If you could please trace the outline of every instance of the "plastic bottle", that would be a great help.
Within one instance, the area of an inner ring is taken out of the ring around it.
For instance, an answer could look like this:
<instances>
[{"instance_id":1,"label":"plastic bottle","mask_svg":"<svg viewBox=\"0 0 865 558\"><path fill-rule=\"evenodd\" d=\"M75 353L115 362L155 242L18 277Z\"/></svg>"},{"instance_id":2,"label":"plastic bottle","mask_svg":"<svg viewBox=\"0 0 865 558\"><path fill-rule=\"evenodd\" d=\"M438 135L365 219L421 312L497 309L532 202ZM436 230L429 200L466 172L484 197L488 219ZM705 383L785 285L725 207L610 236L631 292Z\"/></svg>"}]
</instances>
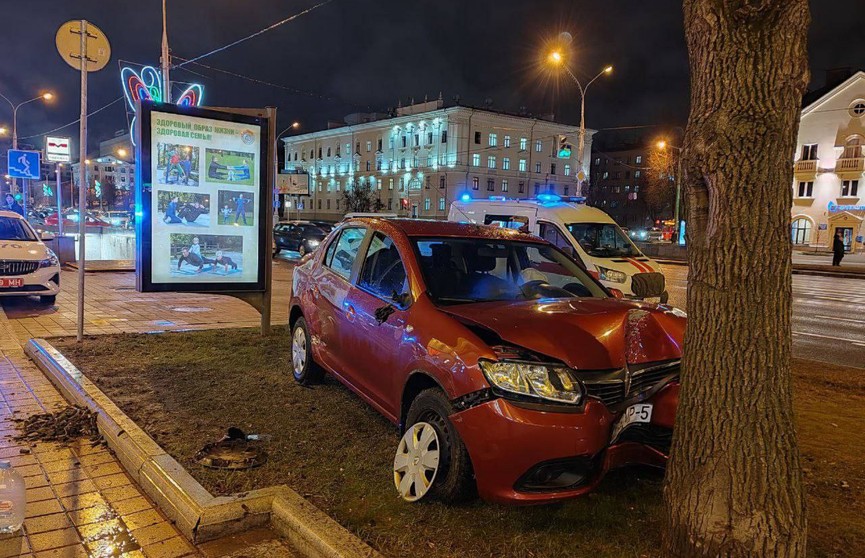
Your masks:
<instances>
[{"instance_id":1,"label":"plastic bottle","mask_svg":"<svg viewBox=\"0 0 865 558\"><path fill-rule=\"evenodd\" d=\"M13 469L9 461L0 461L0 533L13 533L20 529L24 521L25 516L26 490L24 481L20 474Z\"/></svg>"}]
</instances>

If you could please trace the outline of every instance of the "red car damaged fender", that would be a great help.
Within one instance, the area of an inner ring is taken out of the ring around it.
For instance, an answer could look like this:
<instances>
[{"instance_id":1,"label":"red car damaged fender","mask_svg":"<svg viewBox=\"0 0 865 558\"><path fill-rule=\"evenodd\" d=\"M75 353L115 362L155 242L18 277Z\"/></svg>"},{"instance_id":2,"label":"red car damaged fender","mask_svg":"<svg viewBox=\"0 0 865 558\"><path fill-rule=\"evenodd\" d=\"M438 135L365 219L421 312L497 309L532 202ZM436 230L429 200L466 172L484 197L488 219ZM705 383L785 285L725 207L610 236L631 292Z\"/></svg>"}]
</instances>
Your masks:
<instances>
[{"instance_id":1,"label":"red car damaged fender","mask_svg":"<svg viewBox=\"0 0 865 558\"><path fill-rule=\"evenodd\" d=\"M633 464L665 466L678 398L678 370L685 324L684 313L666 306L617 300L555 247L533 236L499 228L451 223L367 218L347 220L332 232L310 259L294 270L290 317L293 374L300 383L312 383L328 371L404 431L394 459L394 484L402 497L410 502L429 496L452 502L463 498L475 488L484 499L506 503L541 503L579 496L595 488L608 469Z\"/></svg>"}]
</instances>

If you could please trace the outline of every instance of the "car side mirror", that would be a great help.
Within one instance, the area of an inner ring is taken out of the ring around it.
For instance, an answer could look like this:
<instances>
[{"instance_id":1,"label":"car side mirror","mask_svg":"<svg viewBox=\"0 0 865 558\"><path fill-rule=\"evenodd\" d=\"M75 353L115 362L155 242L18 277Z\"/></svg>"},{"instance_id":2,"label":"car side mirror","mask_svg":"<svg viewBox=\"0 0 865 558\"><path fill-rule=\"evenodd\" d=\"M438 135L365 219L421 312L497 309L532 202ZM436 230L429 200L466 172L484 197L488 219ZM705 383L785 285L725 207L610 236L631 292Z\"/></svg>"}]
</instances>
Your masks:
<instances>
[{"instance_id":1,"label":"car side mirror","mask_svg":"<svg viewBox=\"0 0 865 558\"><path fill-rule=\"evenodd\" d=\"M412 301L410 292L399 293L394 292L391 297L397 307L401 310L408 308Z\"/></svg>"}]
</instances>

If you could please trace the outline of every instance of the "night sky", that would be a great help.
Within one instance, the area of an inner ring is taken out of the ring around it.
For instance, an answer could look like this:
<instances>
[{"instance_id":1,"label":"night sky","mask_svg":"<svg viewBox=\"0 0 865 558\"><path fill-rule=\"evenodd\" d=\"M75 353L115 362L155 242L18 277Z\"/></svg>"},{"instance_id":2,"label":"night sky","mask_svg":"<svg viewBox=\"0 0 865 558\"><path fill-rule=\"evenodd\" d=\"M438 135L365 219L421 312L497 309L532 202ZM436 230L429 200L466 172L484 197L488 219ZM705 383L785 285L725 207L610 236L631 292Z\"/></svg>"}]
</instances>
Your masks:
<instances>
[{"instance_id":1,"label":"night sky","mask_svg":"<svg viewBox=\"0 0 865 558\"><path fill-rule=\"evenodd\" d=\"M278 106L281 128L298 119L306 132L320 128L350 112L378 111L441 94L448 101L459 95L463 103L482 105L491 98L493 108L516 111L523 106L533 113L555 113L560 121L578 122L576 86L539 69L539 55L561 30L572 32L571 67L580 78L593 75L607 64L615 65L613 76L596 81L587 95L587 124L594 128L685 122L688 108L688 60L684 42L681 2L676 0L334 0L327 5L263 35L200 61L204 64L282 86L267 86L193 65L173 72L172 79L205 84L205 104L221 106ZM121 97L119 61L158 65L161 34L161 0L0 0L6 24L0 42L0 91L15 102L30 99L46 88L59 96L51 105L31 104L19 110L19 136L41 145L43 133L78 119L79 75L58 56L53 41L57 29L65 20L86 18L104 30L112 44L112 60L104 70L90 75L90 111ZM313 0L168 0L171 54L188 59L230 43L317 3ZM821 86L825 69L844 66L865 67L865 35L860 30L865 8L861 0L813 0L810 51L813 87ZM90 118L90 148L127 126L124 100ZM11 110L0 103L0 124L11 126ZM56 132L78 138L77 124Z\"/></svg>"}]
</instances>

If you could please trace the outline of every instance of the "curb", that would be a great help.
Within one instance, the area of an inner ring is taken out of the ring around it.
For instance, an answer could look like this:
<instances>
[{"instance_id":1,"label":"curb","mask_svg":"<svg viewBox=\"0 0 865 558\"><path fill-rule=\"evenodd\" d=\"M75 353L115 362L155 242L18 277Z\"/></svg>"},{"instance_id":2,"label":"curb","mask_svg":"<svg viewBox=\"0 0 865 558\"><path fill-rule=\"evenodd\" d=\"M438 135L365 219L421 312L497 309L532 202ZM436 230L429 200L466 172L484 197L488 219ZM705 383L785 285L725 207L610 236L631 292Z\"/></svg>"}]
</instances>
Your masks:
<instances>
[{"instance_id":1,"label":"curb","mask_svg":"<svg viewBox=\"0 0 865 558\"><path fill-rule=\"evenodd\" d=\"M310 558L384 558L379 553L287 486L280 485L229 496L213 496L120 409L92 382L54 347L43 339L31 339L25 346L25 352L70 403L85 406L98 414L97 422L98 428L126 471L187 538L196 544L270 523L275 530L289 541L302 556Z\"/></svg>"},{"instance_id":2,"label":"curb","mask_svg":"<svg viewBox=\"0 0 865 558\"><path fill-rule=\"evenodd\" d=\"M821 266L812 266L804 264L793 264L792 269L792 274L799 275L830 277L856 279L865 279L865 271L851 270L833 271L826 269L822 269ZM658 259L657 262L662 265L681 266L687 267L689 262L681 260L670 260Z\"/></svg>"}]
</instances>

